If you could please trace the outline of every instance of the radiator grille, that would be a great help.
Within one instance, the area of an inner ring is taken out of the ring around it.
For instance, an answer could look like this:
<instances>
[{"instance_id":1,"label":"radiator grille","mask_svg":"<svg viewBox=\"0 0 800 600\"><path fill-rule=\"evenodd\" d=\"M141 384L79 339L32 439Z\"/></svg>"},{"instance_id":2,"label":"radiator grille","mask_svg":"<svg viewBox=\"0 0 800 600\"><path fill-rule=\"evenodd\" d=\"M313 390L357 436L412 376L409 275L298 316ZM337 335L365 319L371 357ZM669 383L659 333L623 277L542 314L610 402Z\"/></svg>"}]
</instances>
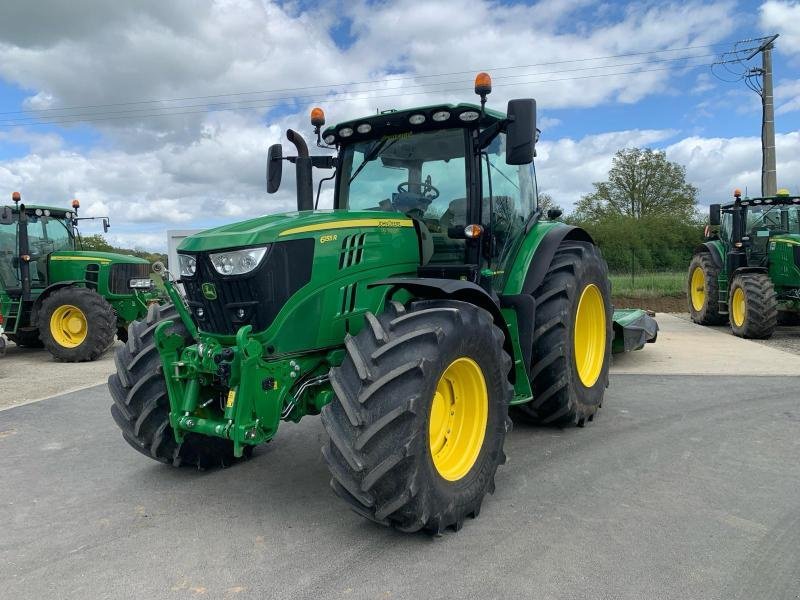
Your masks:
<instances>
[{"instance_id":1,"label":"radiator grille","mask_svg":"<svg viewBox=\"0 0 800 600\"><path fill-rule=\"evenodd\" d=\"M186 291L188 304L200 329L210 333L233 335L244 325L251 324L255 333L267 329L286 302L294 293L310 281L313 262L314 238L273 243L256 271L243 276L222 276L213 267L207 253L197 254L197 272L193 277L181 279ZM203 284L212 284L216 298L209 299L203 292Z\"/></svg>"},{"instance_id":2,"label":"radiator grille","mask_svg":"<svg viewBox=\"0 0 800 600\"><path fill-rule=\"evenodd\" d=\"M150 272L150 265L146 263L120 263L111 265L109 280L109 288L111 293L118 294L131 294L132 292L129 286L130 279L139 278L149 278Z\"/></svg>"}]
</instances>

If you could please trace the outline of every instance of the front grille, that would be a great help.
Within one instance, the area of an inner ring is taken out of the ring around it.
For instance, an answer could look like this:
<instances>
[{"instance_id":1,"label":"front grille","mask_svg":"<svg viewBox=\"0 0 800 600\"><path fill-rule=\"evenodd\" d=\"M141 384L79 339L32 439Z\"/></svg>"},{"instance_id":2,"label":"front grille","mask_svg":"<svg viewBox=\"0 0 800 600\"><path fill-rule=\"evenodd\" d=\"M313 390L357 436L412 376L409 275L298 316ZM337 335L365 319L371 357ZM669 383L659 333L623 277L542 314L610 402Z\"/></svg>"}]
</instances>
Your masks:
<instances>
[{"instance_id":1,"label":"front grille","mask_svg":"<svg viewBox=\"0 0 800 600\"><path fill-rule=\"evenodd\" d=\"M800 245L793 245L794 262L797 267L800 268Z\"/></svg>"},{"instance_id":2,"label":"front grille","mask_svg":"<svg viewBox=\"0 0 800 600\"><path fill-rule=\"evenodd\" d=\"M131 294L132 292L129 286L129 280L136 278L148 279L150 272L150 265L145 263L134 264L126 263L112 264L109 279L109 288L111 293L118 294Z\"/></svg>"},{"instance_id":3,"label":"front grille","mask_svg":"<svg viewBox=\"0 0 800 600\"><path fill-rule=\"evenodd\" d=\"M197 272L192 278L182 278L189 306L200 329L210 333L233 335L244 325L251 324L255 333L267 329L288 299L298 290L310 281L313 262L314 238L296 240L273 243L261 263L252 273L236 276L222 276L213 267L207 253L197 254ZM203 284L212 284L216 298L208 298L203 292ZM243 315L239 317L239 311L243 311Z\"/></svg>"}]
</instances>

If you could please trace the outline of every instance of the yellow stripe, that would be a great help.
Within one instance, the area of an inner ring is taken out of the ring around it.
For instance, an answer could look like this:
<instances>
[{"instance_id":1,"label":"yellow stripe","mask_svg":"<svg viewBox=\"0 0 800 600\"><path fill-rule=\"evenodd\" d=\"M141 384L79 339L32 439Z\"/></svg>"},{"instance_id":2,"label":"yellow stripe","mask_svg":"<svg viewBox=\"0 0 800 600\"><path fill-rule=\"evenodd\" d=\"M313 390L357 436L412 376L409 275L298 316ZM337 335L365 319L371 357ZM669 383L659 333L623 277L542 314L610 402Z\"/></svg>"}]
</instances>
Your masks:
<instances>
[{"instance_id":1,"label":"yellow stripe","mask_svg":"<svg viewBox=\"0 0 800 600\"><path fill-rule=\"evenodd\" d=\"M355 219L321 223L288 229L280 233L279 237L301 233L336 229L360 227L377 227L386 228L413 227L413 221L406 219L388 219Z\"/></svg>"},{"instance_id":2,"label":"yellow stripe","mask_svg":"<svg viewBox=\"0 0 800 600\"><path fill-rule=\"evenodd\" d=\"M88 261L107 262L111 262L111 259L97 257L83 256L51 256L51 260L56 261Z\"/></svg>"},{"instance_id":3,"label":"yellow stripe","mask_svg":"<svg viewBox=\"0 0 800 600\"><path fill-rule=\"evenodd\" d=\"M780 238L771 238L770 241L773 242L778 242L785 243L789 245L800 245L800 241L798 241L790 239Z\"/></svg>"}]
</instances>

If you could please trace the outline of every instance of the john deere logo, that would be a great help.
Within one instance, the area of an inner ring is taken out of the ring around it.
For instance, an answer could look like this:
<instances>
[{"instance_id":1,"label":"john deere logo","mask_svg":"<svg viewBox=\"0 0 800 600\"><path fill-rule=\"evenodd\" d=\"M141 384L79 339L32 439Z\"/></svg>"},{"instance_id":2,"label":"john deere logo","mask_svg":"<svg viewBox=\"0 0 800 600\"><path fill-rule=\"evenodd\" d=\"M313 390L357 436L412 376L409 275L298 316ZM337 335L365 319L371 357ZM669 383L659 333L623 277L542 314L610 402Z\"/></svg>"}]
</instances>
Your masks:
<instances>
[{"instance_id":1,"label":"john deere logo","mask_svg":"<svg viewBox=\"0 0 800 600\"><path fill-rule=\"evenodd\" d=\"M205 297L210 300L217 300L217 294L216 289L213 283L202 283L202 292Z\"/></svg>"}]
</instances>

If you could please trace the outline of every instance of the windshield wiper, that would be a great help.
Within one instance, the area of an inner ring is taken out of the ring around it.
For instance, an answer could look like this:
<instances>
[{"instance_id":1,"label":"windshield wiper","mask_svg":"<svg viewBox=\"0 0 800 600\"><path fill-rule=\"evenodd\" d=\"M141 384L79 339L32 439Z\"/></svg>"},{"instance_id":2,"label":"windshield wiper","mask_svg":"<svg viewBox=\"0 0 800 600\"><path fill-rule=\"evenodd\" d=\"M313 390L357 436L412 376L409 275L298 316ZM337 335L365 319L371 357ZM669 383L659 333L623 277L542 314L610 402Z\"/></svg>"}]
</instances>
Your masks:
<instances>
[{"instance_id":1,"label":"windshield wiper","mask_svg":"<svg viewBox=\"0 0 800 600\"><path fill-rule=\"evenodd\" d=\"M392 139L392 143L387 146L388 138L385 139L381 140L370 150L366 153L363 161L350 178L348 183L351 183L369 162L375 160L384 148L385 145L387 149L397 141Z\"/></svg>"}]
</instances>

